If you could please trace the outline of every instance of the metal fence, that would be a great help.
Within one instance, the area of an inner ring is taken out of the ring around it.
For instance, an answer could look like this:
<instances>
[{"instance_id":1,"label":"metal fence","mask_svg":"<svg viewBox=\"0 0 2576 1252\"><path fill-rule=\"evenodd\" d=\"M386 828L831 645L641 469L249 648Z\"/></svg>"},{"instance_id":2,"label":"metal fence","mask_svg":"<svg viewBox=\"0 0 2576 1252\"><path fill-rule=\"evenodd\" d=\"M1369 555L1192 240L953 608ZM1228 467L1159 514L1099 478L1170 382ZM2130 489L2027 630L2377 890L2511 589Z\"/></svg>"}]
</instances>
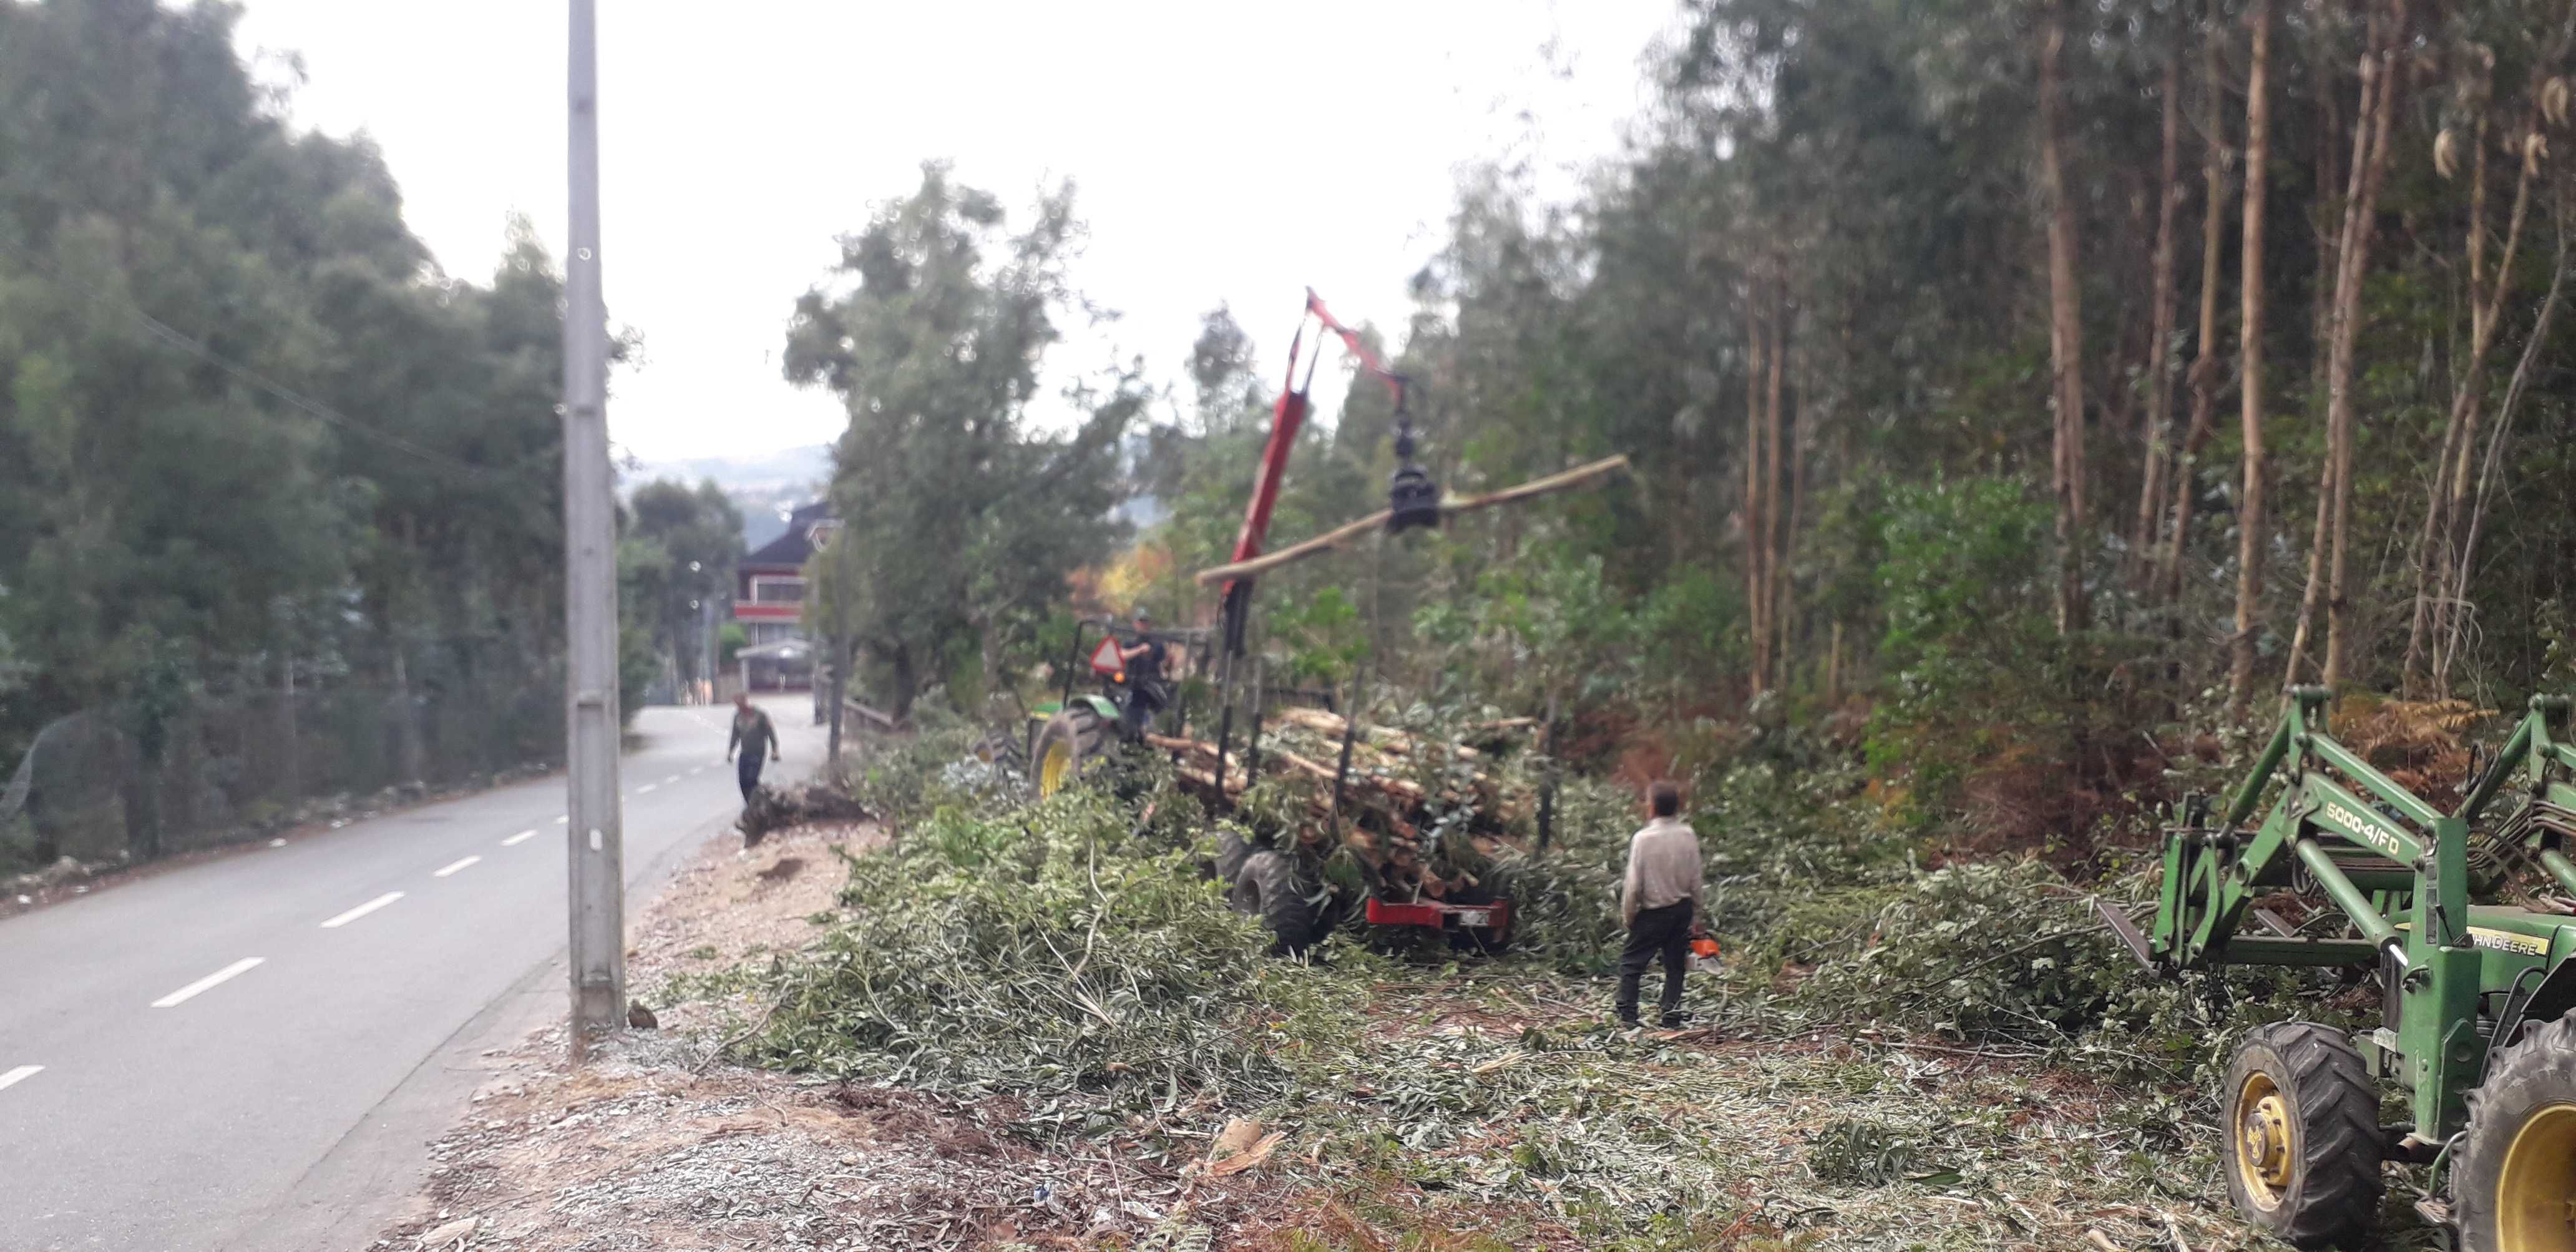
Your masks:
<instances>
[{"instance_id":1,"label":"metal fence","mask_svg":"<svg viewBox=\"0 0 2576 1252\"><path fill-rule=\"evenodd\" d=\"M0 789L0 872L68 857L87 863L135 861L246 839L353 808L373 807L551 765L561 760L564 726L560 677L486 690L401 694L382 688L356 687L204 699L149 725L131 708L112 707L75 713L45 726Z\"/></svg>"}]
</instances>

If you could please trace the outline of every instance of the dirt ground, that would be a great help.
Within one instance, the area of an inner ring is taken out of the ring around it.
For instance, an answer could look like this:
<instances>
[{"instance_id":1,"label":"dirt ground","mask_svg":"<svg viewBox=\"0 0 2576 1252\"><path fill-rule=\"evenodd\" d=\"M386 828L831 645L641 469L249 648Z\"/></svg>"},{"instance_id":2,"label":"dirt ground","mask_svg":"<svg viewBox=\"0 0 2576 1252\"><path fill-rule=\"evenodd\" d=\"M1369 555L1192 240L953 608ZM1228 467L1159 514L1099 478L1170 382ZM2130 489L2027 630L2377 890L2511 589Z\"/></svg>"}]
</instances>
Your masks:
<instances>
[{"instance_id":1,"label":"dirt ground","mask_svg":"<svg viewBox=\"0 0 2576 1252\"><path fill-rule=\"evenodd\" d=\"M896 1087L854 1086L715 1062L720 1043L760 1020L760 1006L721 974L808 942L847 876L840 852L863 853L879 840L872 826L787 831L746 852L730 834L700 850L644 915L630 958L630 982L660 1027L622 1032L581 1069L569 1067L561 1029L540 1032L500 1057L462 1124L432 1146L433 1172L405 1216L369 1246L383 1252L712 1252L735 1249L1117 1248L1132 1251L1581 1248L1588 1242L1546 1211L1544 1176L1502 1190L1456 1185L1536 1127L1507 1117L1476 1137L1387 1160L1329 1159L1314 1135L1250 1124L1154 1124L1152 1138L1208 1145L1204 1155L1150 1153L1117 1132L1062 1153L1039 1152L1014 1126L1043 1113L1005 1097L962 1103ZM1821 1038L1753 1043L1668 1031L1650 1062L1622 1068L1620 1080L1670 1083L1676 1123L1692 1123L1740 1163L1730 1228L1688 1234L1686 1246L1742 1248L2225 1248L2253 1246L2215 1204L2206 1156L2167 1142L2148 1152L2106 1088L2016 1058L1882 1039ZM1551 1064L1514 1047L1529 1029L1578 1029L1601 1005L1549 1001L1475 980L1382 987L1377 1029L1419 1039L1440 1068ZM1867 1177L1824 1178L1818 1167L1837 1130L1857 1118L1914 1126L1922 1154Z\"/></svg>"},{"instance_id":2,"label":"dirt ground","mask_svg":"<svg viewBox=\"0 0 2576 1252\"><path fill-rule=\"evenodd\" d=\"M1213 1192L1197 1174L1114 1159L1043 1157L1008 1134L1021 1109L1008 1099L961 1105L898 1089L844 1086L712 1061L720 1041L756 1014L722 998L669 1000L671 992L702 993L690 980L805 943L847 876L839 851L862 852L879 838L873 826L787 831L746 852L730 833L697 852L646 912L629 955L630 987L659 1020L657 1029L623 1031L579 1070L569 1065L563 1029L541 1031L500 1057L462 1124L432 1146L432 1174L404 1217L368 1247L453 1252L583 1252L739 1249L941 1249L1016 1243L1059 1247L1113 1231L1133 1239L1210 1209L1244 1215L1265 1184L1247 1176Z\"/></svg>"}]
</instances>

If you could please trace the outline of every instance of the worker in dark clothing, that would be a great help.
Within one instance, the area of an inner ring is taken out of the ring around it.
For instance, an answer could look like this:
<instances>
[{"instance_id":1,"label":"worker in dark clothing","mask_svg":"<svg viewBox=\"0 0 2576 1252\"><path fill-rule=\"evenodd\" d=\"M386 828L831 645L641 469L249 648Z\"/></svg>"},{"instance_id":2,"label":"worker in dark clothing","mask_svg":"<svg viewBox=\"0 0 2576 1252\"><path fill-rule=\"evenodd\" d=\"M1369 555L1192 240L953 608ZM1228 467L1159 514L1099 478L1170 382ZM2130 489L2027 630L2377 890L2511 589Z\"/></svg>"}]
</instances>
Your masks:
<instances>
[{"instance_id":1,"label":"worker in dark clothing","mask_svg":"<svg viewBox=\"0 0 2576 1252\"><path fill-rule=\"evenodd\" d=\"M1689 943L1702 895L1702 859L1694 831L1678 817L1681 795L1675 783L1657 780L1649 789L1650 822L1633 836L1620 897L1627 937L1622 954L1616 1011L1623 1024L1639 1025L1640 984L1646 968L1660 957L1664 971L1660 1022L1668 1029L1682 1025L1681 997L1690 958Z\"/></svg>"},{"instance_id":2,"label":"worker in dark clothing","mask_svg":"<svg viewBox=\"0 0 2576 1252\"><path fill-rule=\"evenodd\" d=\"M778 737L769 716L753 705L747 693L738 693L735 699L736 712L733 718L727 751L728 761L738 760L738 781L746 805L757 788L765 759L780 757Z\"/></svg>"},{"instance_id":3,"label":"worker in dark clothing","mask_svg":"<svg viewBox=\"0 0 2576 1252\"><path fill-rule=\"evenodd\" d=\"M1133 619L1136 641L1133 646L1123 646L1120 651L1130 691L1122 714L1122 729L1130 739L1139 737L1149 728L1153 714L1169 704L1169 691L1164 678L1164 668L1169 658L1166 645L1150 637L1152 618L1141 604L1135 611Z\"/></svg>"}]
</instances>

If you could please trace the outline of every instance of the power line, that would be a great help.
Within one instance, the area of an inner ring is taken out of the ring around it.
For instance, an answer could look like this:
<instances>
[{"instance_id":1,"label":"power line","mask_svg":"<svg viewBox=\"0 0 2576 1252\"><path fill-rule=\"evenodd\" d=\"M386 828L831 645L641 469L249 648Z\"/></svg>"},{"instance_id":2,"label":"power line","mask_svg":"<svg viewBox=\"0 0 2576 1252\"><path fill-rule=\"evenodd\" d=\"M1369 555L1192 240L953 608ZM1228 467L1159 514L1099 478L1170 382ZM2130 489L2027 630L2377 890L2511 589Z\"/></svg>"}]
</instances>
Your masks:
<instances>
[{"instance_id":1,"label":"power line","mask_svg":"<svg viewBox=\"0 0 2576 1252\"><path fill-rule=\"evenodd\" d=\"M53 266L2 244L0 251L62 285L76 290L98 304L106 304L135 321L152 337L219 369L236 380L254 388L307 415L376 441L474 480L491 480L498 472L492 467L478 466L359 421L223 356L197 339L157 319L139 306L94 286L66 276Z\"/></svg>"}]
</instances>

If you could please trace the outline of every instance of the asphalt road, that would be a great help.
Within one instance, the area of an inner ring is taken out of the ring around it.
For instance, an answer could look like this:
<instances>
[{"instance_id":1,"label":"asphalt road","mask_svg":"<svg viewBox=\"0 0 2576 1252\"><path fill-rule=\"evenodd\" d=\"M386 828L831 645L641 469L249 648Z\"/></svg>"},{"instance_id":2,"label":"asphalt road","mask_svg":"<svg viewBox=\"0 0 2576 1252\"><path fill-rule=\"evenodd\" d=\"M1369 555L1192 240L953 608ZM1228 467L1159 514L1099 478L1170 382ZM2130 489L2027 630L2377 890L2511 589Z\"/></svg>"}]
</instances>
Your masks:
<instances>
[{"instance_id":1,"label":"asphalt road","mask_svg":"<svg viewBox=\"0 0 2576 1252\"><path fill-rule=\"evenodd\" d=\"M560 776L392 814L168 872L0 922L0 1252L300 1252L306 1248L361 1249L417 1181L427 1143L458 1118L477 1079L479 1055L566 1011L566 796ZM688 847L727 828L740 806L734 771L723 760L727 708L641 710L621 770L630 917ZM768 780L807 773L822 752L806 696L763 701L785 742Z\"/></svg>"}]
</instances>

